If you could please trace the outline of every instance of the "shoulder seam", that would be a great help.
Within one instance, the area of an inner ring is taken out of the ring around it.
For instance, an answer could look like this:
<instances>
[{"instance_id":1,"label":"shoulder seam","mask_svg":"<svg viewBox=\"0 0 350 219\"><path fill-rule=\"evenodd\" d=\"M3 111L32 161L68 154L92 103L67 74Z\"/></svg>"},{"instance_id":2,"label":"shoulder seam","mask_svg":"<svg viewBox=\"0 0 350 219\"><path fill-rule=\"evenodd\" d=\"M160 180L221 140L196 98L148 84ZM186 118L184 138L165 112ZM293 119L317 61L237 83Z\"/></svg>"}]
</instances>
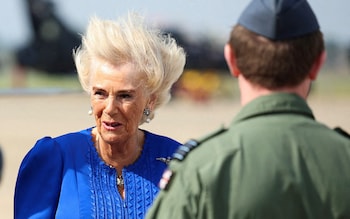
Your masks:
<instances>
[{"instance_id":1,"label":"shoulder seam","mask_svg":"<svg viewBox=\"0 0 350 219\"><path fill-rule=\"evenodd\" d=\"M335 127L334 130L335 131L345 137L350 139L350 134L346 132L346 131L339 127Z\"/></svg>"},{"instance_id":2,"label":"shoulder seam","mask_svg":"<svg viewBox=\"0 0 350 219\"><path fill-rule=\"evenodd\" d=\"M184 144L179 146L179 147L175 152L173 155L172 160L174 159L180 161L184 160L185 158L189 153L191 151L196 148L203 143L208 140L228 130L226 129L222 127L222 128L216 131L210 135L200 140L197 140L191 139Z\"/></svg>"}]
</instances>

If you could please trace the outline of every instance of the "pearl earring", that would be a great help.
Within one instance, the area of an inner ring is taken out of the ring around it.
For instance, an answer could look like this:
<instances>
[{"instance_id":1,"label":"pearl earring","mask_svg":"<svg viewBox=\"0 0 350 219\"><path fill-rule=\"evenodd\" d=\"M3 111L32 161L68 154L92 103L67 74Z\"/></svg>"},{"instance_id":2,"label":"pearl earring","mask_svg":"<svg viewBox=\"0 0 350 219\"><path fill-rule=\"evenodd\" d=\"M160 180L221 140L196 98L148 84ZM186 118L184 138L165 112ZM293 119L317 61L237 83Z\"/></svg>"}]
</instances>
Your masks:
<instances>
[{"instance_id":1,"label":"pearl earring","mask_svg":"<svg viewBox=\"0 0 350 219\"><path fill-rule=\"evenodd\" d=\"M93 113L92 107L88 112L88 116L89 114L91 116Z\"/></svg>"},{"instance_id":2,"label":"pearl earring","mask_svg":"<svg viewBox=\"0 0 350 219\"><path fill-rule=\"evenodd\" d=\"M145 108L143 112L143 114L147 117L145 122L148 123L152 120L149 118L149 117L151 113L150 109L149 108Z\"/></svg>"}]
</instances>

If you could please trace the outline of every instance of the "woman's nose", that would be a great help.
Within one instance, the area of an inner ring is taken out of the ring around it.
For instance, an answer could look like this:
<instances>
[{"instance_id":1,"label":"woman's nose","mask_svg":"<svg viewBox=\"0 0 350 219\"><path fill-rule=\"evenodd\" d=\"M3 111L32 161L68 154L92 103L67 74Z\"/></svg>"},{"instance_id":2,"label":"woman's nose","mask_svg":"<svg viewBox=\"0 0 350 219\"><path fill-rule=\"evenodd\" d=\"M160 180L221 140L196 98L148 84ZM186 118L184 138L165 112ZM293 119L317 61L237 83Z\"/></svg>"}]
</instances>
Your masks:
<instances>
[{"instance_id":1,"label":"woman's nose","mask_svg":"<svg viewBox=\"0 0 350 219\"><path fill-rule=\"evenodd\" d=\"M115 113L117 107L116 107L117 105L116 100L113 96L109 96L106 100L106 106L104 111L110 115L114 113Z\"/></svg>"}]
</instances>

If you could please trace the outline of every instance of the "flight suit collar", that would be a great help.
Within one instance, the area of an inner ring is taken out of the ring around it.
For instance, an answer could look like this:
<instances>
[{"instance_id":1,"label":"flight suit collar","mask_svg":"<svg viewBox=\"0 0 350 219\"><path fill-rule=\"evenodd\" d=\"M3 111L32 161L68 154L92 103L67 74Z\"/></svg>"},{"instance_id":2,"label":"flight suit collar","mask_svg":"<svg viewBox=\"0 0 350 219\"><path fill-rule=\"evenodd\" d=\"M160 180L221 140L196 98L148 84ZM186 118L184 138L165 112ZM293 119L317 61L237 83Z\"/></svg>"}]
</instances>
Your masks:
<instances>
[{"instance_id":1,"label":"flight suit collar","mask_svg":"<svg viewBox=\"0 0 350 219\"><path fill-rule=\"evenodd\" d=\"M268 114L289 113L300 114L310 118L311 119L315 119L311 109L303 98L296 94L288 93L276 93L268 95L259 97L253 100L243 107L240 111L235 117L232 124L238 123L244 120L254 117L268 115Z\"/></svg>"}]
</instances>

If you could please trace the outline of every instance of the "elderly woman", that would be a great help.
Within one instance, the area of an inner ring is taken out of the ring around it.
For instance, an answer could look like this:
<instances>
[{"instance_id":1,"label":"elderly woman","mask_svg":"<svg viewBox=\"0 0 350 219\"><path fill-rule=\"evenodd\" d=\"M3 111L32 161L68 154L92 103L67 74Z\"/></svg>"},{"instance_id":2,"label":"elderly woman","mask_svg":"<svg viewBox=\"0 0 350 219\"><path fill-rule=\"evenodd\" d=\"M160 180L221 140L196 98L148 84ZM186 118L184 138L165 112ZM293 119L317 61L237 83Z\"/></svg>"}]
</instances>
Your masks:
<instances>
[{"instance_id":1,"label":"elderly woman","mask_svg":"<svg viewBox=\"0 0 350 219\"><path fill-rule=\"evenodd\" d=\"M96 120L96 126L74 133L69 133L55 138L47 137L40 139L25 157L20 167L15 190L15 218L128 218L132 219L143 218L158 192L158 184L166 165L165 159L172 155L179 145L177 141L167 137L158 135L139 128L142 123L151 121L157 108L169 100L171 87L183 72L185 61L185 54L182 48L177 45L174 39L156 29L148 28L141 17L131 14L115 22L91 18L86 35L83 36L82 45L74 53L75 62L82 87L91 97L91 114Z\"/></svg>"}]
</instances>

